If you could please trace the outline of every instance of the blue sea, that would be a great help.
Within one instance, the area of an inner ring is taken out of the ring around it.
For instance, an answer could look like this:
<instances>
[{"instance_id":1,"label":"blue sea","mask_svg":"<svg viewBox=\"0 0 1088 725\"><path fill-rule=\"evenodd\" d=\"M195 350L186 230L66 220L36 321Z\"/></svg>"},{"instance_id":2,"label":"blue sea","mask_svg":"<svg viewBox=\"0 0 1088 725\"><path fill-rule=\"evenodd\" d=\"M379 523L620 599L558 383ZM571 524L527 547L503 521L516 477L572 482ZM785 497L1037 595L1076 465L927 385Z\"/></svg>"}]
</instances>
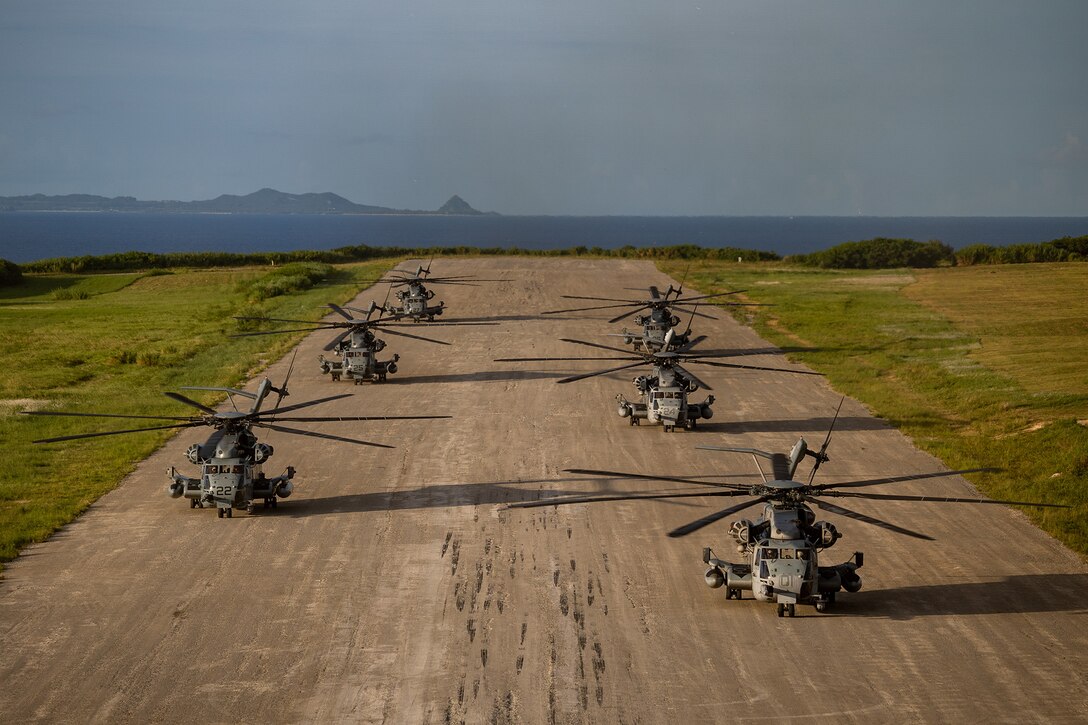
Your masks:
<instances>
[{"instance_id":1,"label":"blue sea","mask_svg":"<svg viewBox=\"0 0 1088 725\"><path fill-rule=\"evenodd\" d=\"M776 252L781 255L814 252L840 243L880 237L939 240L957 248L976 243L995 245L1049 241L1059 237L1088 235L1088 217L746 217L742 216L698 217L430 216L99 213L94 212L0 212L0 257L19 263L54 257L108 254L134 250L154 253L204 251L249 252L327 249L352 245L419 247L454 246L553 249L579 246L613 248L629 245L642 247L693 244L705 247L736 247Z\"/></svg>"}]
</instances>

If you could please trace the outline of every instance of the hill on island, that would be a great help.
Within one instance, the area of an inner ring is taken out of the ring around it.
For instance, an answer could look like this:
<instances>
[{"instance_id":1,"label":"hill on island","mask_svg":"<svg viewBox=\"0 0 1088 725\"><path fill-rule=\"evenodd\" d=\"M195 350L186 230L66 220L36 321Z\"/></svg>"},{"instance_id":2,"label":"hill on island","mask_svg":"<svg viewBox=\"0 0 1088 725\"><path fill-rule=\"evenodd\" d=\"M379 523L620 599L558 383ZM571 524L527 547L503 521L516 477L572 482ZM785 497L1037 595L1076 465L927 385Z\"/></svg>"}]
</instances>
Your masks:
<instances>
[{"instance_id":1,"label":"hill on island","mask_svg":"<svg viewBox=\"0 0 1088 725\"><path fill-rule=\"evenodd\" d=\"M113 211L167 213L244 213L271 214L407 214L484 215L455 194L442 207L434 211L398 209L371 205L358 204L331 192L292 194L265 188L247 195L224 194L210 200L192 201L143 201L130 196L108 197L84 194L75 194L50 196L42 194L7 197L0 197L0 211Z\"/></svg>"}]
</instances>

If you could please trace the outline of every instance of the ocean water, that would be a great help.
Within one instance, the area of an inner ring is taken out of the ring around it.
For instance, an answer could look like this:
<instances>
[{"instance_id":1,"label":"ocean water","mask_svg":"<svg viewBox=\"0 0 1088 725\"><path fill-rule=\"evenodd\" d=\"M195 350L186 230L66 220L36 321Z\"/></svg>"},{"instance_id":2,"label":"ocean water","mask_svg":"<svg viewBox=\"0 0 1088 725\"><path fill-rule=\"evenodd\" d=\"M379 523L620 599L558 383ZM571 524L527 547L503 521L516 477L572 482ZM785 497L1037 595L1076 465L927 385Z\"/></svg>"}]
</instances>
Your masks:
<instances>
[{"instance_id":1,"label":"ocean water","mask_svg":"<svg viewBox=\"0 0 1088 725\"><path fill-rule=\"evenodd\" d=\"M457 246L552 249L580 246L595 247L698 245L706 247L734 247L772 251L782 255L812 252L841 243L880 237L907 238L923 241L936 239L958 248L975 243L997 245L1048 241L1059 237L1088 235L1088 217L696 217L426 216L96 213L92 212L0 212L0 257L19 263L54 257L107 254L127 251L164 252L209 251L248 252L326 249L352 245L424 247Z\"/></svg>"}]
</instances>

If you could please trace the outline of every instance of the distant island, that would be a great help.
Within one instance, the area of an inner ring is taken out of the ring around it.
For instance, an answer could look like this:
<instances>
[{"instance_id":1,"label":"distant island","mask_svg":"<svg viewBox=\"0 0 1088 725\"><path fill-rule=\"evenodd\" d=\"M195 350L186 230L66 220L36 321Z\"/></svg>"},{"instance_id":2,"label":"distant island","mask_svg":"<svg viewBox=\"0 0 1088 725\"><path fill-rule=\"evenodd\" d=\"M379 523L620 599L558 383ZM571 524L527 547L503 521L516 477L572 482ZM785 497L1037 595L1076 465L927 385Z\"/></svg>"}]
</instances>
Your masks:
<instances>
[{"instance_id":1,"label":"distant island","mask_svg":"<svg viewBox=\"0 0 1088 725\"><path fill-rule=\"evenodd\" d=\"M435 211L397 209L356 203L331 192L319 193L289 194L268 187L244 196L225 194L210 200L184 202L180 201L144 201L125 196L112 198L83 194L56 195L52 196L41 194L7 197L0 197L0 211L48 211L190 213L282 214L357 214L380 215L498 215L494 212L480 212L456 194Z\"/></svg>"}]
</instances>

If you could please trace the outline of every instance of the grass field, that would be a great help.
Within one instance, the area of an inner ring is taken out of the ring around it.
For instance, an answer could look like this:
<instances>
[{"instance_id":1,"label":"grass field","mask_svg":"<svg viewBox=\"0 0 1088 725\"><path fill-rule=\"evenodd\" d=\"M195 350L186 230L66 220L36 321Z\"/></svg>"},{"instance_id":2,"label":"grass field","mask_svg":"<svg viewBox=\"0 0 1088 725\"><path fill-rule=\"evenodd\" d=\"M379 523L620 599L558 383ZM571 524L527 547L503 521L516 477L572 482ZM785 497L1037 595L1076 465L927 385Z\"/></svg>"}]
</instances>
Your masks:
<instances>
[{"instance_id":1,"label":"grass field","mask_svg":"<svg viewBox=\"0 0 1088 725\"><path fill-rule=\"evenodd\" d=\"M319 319L326 311L319 307L328 302L344 303L375 280L396 261L326 267L326 279L312 288L269 297L269 290L289 288L299 279L282 268L199 270L162 274L56 275L30 277L21 285L0 290L0 408L0 561L11 560L26 543L42 540L119 483L132 468L172 434L169 430L45 445L31 444L33 439L129 427L121 421L19 415L20 411L49 409L146 415L190 415L193 411L162 395L183 385L237 386L288 351L305 333L233 339L228 336L240 329L232 315L266 315L302 319Z\"/></svg>"},{"instance_id":2,"label":"grass field","mask_svg":"<svg viewBox=\"0 0 1088 725\"><path fill-rule=\"evenodd\" d=\"M706 292L745 289L744 297L772 307L735 308L737 315L796 359L827 375L834 388L857 399L911 437L917 445L955 468L999 466L1002 473L971 477L981 490L994 497L1071 504L1074 509L1024 510L1037 524L1082 554L1088 555L1088 328L1088 264L1044 264L863 272L802 269L776 265L744 265L717 263L663 263L660 268L679 280L687 272L687 286Z\"/></svg>"}]
</instances>

